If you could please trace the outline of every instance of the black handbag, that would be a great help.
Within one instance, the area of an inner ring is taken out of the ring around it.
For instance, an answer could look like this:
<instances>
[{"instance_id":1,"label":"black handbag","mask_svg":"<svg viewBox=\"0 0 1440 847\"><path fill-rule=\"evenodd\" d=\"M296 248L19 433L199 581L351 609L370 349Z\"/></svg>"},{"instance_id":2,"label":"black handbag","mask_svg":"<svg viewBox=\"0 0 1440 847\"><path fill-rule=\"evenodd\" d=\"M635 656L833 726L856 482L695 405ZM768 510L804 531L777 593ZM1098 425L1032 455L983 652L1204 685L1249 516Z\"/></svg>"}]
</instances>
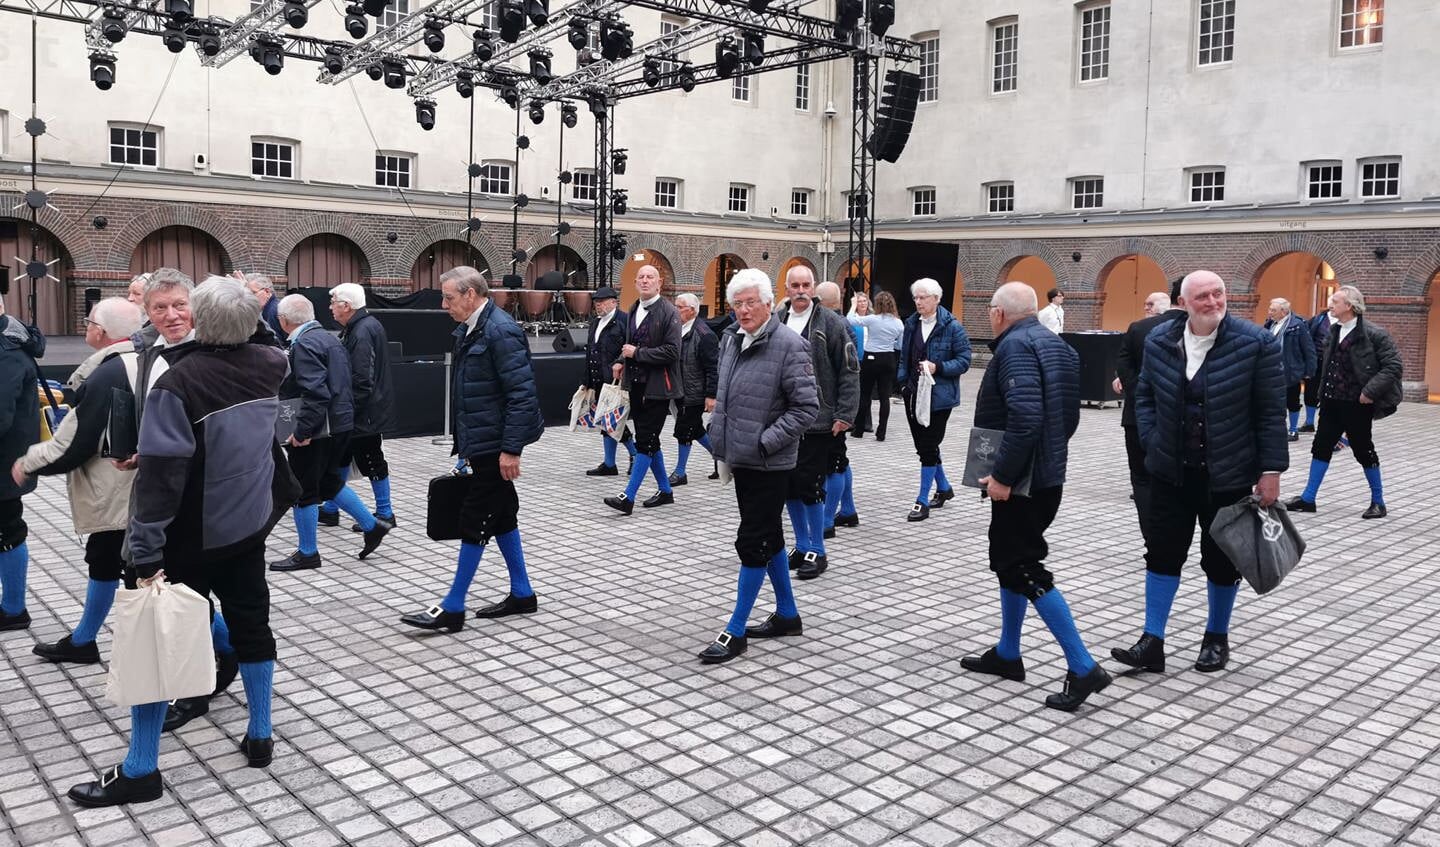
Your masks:
<instances>
[{"instance_id":1,"label":"black handbag","mask_svg":"<svg viewBox=\"0 0 1440 847\"><path fill-rule=\"evenodd\" d=\"M448 474L432 478L428 484L426 531L429 538L438 541L444 541L461 539L461 507L474 481L474 476L470 474L461 475Z\"/></svg>"}]
</instances>

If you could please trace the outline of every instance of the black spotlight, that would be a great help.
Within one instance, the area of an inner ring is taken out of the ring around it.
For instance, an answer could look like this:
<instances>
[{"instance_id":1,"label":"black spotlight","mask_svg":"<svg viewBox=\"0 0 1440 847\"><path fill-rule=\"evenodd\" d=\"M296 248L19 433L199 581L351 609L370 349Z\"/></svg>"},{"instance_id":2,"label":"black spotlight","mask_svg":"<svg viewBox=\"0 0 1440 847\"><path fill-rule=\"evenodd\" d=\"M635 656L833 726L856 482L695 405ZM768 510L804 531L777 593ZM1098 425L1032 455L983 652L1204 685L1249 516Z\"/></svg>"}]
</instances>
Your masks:
<instances>
[{"instance_id":1,"label":"black spotlight","mask_svg":"<svg viewBox=\"0 0 1440 847\"><path fill-rule=\"evenodd\" d=\"M472 53L479 62L489 62L494 56L494 34L487 29L482 28L475 31L473 37Z\"/></svg>"},{"instance_id":2,"label":"black spotlight","mask_svg":"<svg viewBox=\"0 0 1440 847\"><path fill-rule=\"evenodd\" d=\"M344 69L344 61L342 52L342 48L337 45L326 46L323 64L326 71L333 75L341 73Z\"/></svg>"},{"instance_id":3,"label":"black spotlight","mask_svg":"<svg viewBox=\"0 0 1440 847\"><path fill-rule=\"evenodd\" d=\"M609 242L609 250L612 257L617 260L626 258L627 242L626 236L618 234L611 234Z\"/></svg>"},{"instance_id":4,"label":"black spotlight","mask_svg":"<svg viewBox=\"0 0 1440 847\"><path fill-rule=\"evenodd\" d=\"M696 86L696 82L693 70L687 65L679 70L677 74L678 82L681 90L687 93L693 91Z\"/></svg>"},{"instance_id":5,"label":"black spotlight","mask_svg":"<svg viewBox=\"0 0 1440 847\"><path fill-rule=\"evenodd\" d=\"M571 172L567 170L562 170L558 175L558 181L562 184L567 185L571 184L573 180L573 176Z\"/></svg>"},{"instance_id":6,"label":"black spotlight","mask_svg":"<svg viewBox=\"0 0 1440 847\"><path fill-rule=\"evenodd\" d=\"M576 61L577 68L583 68L599 60L599 54L588 47L577 50Z\"/></svg>"},{"instance_id":7,"label":"black spotlight","mask_svg":"<svg viewBox=\"0 0 1440 847\"><path fill-rule=\"evenodd\" d=\"M425 47L432 53L437 53L445 48L444 22L431 18L425 21L423 25L424 32L422 38Z\"/></svg>"},{"instance_id":8,"label":"black spotlight","mask_svg":"<svg viewBox=\"0 0 1440 847\"><path fill-rule=\"evenodd\" d=\"M403 62L398 59L389 58L381 60L382 77L384 85L388 88L396 90L403 89L406 84L406 71Z\"/></svg>"},{"instance_id":9,"label":"black spotlight","mask_svg":"<svg viewBox=\"0 0 1440 847\"><path fill-rule=\"evenodd\" d=\"M660 59L653 57L648 57L644 62L642 74L642 78L646 86L650 88L657 88L661 81L661 68Z\"/></svg>"},{"instance_id":10,"label":"black spotlight","mask_svg":"<svg viewBox=\"0 0 1440 847\"><path fill-rule=\"evenodd\" d=\"M371 65L366 69L366 73L369 78L375 81L379 81L384 77L384 72L381 66L377 63Z\"/></svg>"},{"instance_id":11,"label":"black spotlight","mask_svg":"<svg viewBox=\"0 0 1440 847\"><path fill-rule=\"evenodd\" d=\"M591 91L586 94L587 103L592 114L598 117L605 117L608 113L608 96L602 91Z\"/></svg>"},{"instance_id":12,"label":"black spotlight","mask_svg":"<svg viewBox=\"0 0 1440 847\"><path fill-rule=\"evenodd\" d=\"M512 44L518 41L525 25L525 9L523 0L498 0L497 10L500 36L502 40Z\"/></svg>"},{"instance_id":13,"label":"black spotlight","mask_svg":"<svg viewBox=\"0 0 1440 847\"><path fill-rule=\"evenodd\" d=\"M95 229L102 230L108 226L108 219L102 215L101 216L97 216L92 219L92 224Z\"/></svg>"},{"instance_id":14,"label":"black spotlight","mask_svg":"<svg viewBox=\"0 0 1440 847\"><path fill-rule=\"evenodd\" d=\"M870 0L868 14L870 31L873 35L882 37L894 23L896 12L894 0Z\"/></svg>"},{"instance_id":15,"label":"black spotlight","mask_svg":"<svg viewBox=\"0 0 1440 847\"><path fill-rule=\"evenodd\" d=\"M467 166L467 174L472 179L479 178L482 174L484 170L480 164L476 163L472 163Z\"/></svg>"},{"instance_id":16,"label":"black spotlight","mask_svg":"<svg viewBox=\"0 0 1440 847\"><path fill-rule=\"evenodd\" d=\"M561 118L563 125L567 128L575 128L578 122L578 111L576 106L572 103L568 102L561 103Z\"/></svg>"},{"instance_id":17,"label":"black spotlight","mask_svg":"<svg viewBox=\"0 0 1440 847\"><path fill-rule=\"evenodd\" d=\"M552 52L545 48L539 48L528 51L530 74L537 83L543 86L549 83L554 78L551 69L551 62Z\"/></svg>"},{"instance_id":18,"label":"black spotlight","mask_svg":"<svg viewBox=\"0 0 1440 847\"><path fill-rule=\"evenodd\" d=\"M528 112L528 116L532 122L537 125L543 123L545 117L544 102L540 100L533 100L530 104Z\"/></svg>"},{"instance_id":19,"label":"black spotlight","mask_svg":"<svg viewBox=\"0 0 1440 847\"><path fill-rule=\"evenodd\" d=\"M398 240L398 234L393 231L387 232L385 237L387 242L393 244Z\"/></svg>"},{"instance_id":20,"label":"black spotlight","mask_svg":"<svg viewBox=\"0 0 1440 847\"><path fill-rule=\"evenodd\" d=\"M603 58L609 61L613 61L630 57L633 53L633 32L630 26L617 16L613 16L602 21L601 28L601 50Z\"/></svg>"},{"instance_id":21,"label":"black spotlight","mask_svg":"<svg viewBox=\"0 0 1440 847\"><path fill-rule=\"evenodd\" d=\"M748 0L748 6L750 10L759 13L764 13L772 0Z\"/></svg>"},{"instance_id":22,"label":"black spotlight","mask_svg":"<svg viewBox=\"0 0 1440 847\"><path fill-rule=\"evenodd\" d=\"M98 89L104 91L108 90L113 86L115 79L115 55L105 52L97 51L90 54L90 79Z\"/></svg>"},{"instance_id":23,"label":"black spotlight","mask_svg":"<svg viewBox=\"0 0 1440 847\"><path fill-rule=\"evenodd\" d=\"M548 23L549 17L549 4L548 0L528 0L526 7L526 13L534 27L543 27Z\"/></svg>"},{"instance_id":24,"label":"black spotlight","mask_svg":"<svg viewBox=\"0 0 1440 847\"><path fill-rule=\"evenodd\" d=\"M576 17L571 19L568 25L567 39L573 48L578 51L588 46L589 40L589 22L586 18Z\"/></svg>"},{"instance_id":25,"label":"black spotlight","mask_svg":"<svg viewBox=\"0 0 1440 847\"><path fill-rule=\"evenodd\" d=\"M612 210L615 215L623 215L627 213L628 209L628 192L624 189L617 189L613 192L612 201Z\"/></svg>"},{"instance_id":26,"label":"black spotlight","mask_svg":"<svg viewBox=\"0 0 1440 847\"><path fill-rule=\"evenodd\" d=\"M278 75L283 68L284 55L279 42L268 36L263 36L256 39L252 44L250 50L251 57L271 75Z\"/></svg>"},{"instance_id":27,"label":"black spotlight","mask_svg":"<svg viewBox=\"0 0 1440 847\"><path fill-rule=\"evenodd\" d=\"M415 102L416 117L417 123L421 126L422 130L429 131L434 128L436 117L436 105L435 101L427 98L418 98Z\"/></svg>"},{"instance_id":28,"label":"black spotlight","mask_svg":"<svg viewBox=\"0 0 1440 847\"><path fill-rule=\"evenodd\" d=\"M221 51L221 39L219 29L212 25L205 25L200 28L195 39L202 53L210 58L216 55Z\"/></svg>"},{"instance_id":29,"label":"black spotlight","mask_svg":"<svg viewBox=\"0 0 1440 847\"><path fill-rule=\"evenodd\" d=\"M193 19L193 6L191 0L166 0L165 5L165 13L178 23L185 23Z\"/></svg>"},{"instance_id":30,"label":"black spotlight","mask_svg":"<svg viewBox=\"0 0 1440 847\"><path fill-rule=\"evenodd\" d=\"M762 65L765 57L763 32L747 30L743 32L744 48L744 60L746 64L757 66Z\"/></svg>"},{"instance_id":31,"label":"black spotlight","mask_svg":"<svg viewBox=\"0 0 1440 847\"><path fill-rule=\"evenodd\" d=\"M512 109L518 109L520 101L520 96L516 82L511 78L504 78L501 83L500 88L500 98Z\"/></svg>"},{"instance_id":32,"label":"black spotlight","mask_svg":"<svg viewBox=\"0 0 1440 847\"><path fill-rule=\"evenodd\" d=\"M364 8L359 4L351 4L345 8L345 27L349 35L354 39L358 40L364 38L368 31L368 22L364 15Z\"/></svg>"},{"instance_id":33,"label":"black spotlight","mask_svg":"<svg viewBox=\"0 0 1440 847\"><path fill-rule=\"evenodd\" d=\"M187 43L187 35L184 29L173 24L168 24L163 28L162 35L162 41L167 49L173 53L179 53L183 51Z\"/></svg>"},{"instance_id":34,"label":"black spotlight","mask_svg":"<svg viewBox=\"0 0 1440 847\"><path fill-rule=\"evenodd\" d=\"M456 92L463 98L469 99L474 94L473 73L467 70L458 70L456 73Z\"/></svg>"},{"instance_id":35,"label":"black spotlight","mask_svg":"<svg viewBox=\"0 0 1440 847\"><path fill-rule=\"evenodd\" d=\"M864 0L836 0L835 24L834 35L837 40L848 40L853 34L864 13Z\"/></svg>"},{"instance_id":36,"label":"black spotlight","mask_svg":"<svg viewBox=\"0 0 1440 847\"><path fill-rule=\"evenodd\" d=\"M389 0L362 0L362 6L365 13L373 17L379 18L389 4Z\"/></svg>"},{"instance_id":37,"label":"black spotlight","mask_svg":"<svg viewBox=\"0 0 1440 847\"><path fill-rule=\"evenodd\" d=\"M104 38L112 43L118 43L123 40L128 32L128 25L125 20L124 12L116 7L109 7L103 13L101 23L101 32Z\"/></svg>"},{"instance_id":38,"label":"black spotlight","mask_svg":"<svg viewBox=\"0 0 1440 847\"><path fill-rule=\"evenodd\" d=\"M720 78L728 78L734 75L741 63L741 57L739 51L739 44L733 35L725 35L717 42L715 50L716 62L716 72Z\"/></svg>"},{"instance_id":39,"label":"black spotlight","mask_svg":"<svg viewBox=\"0 0 1440 847\"><path fill-rule=\"evenodd\" d=\"M628 150L625 148L618 148L611 151L611 166L612 172L616 175L625 175L627 170L628 160Z\"/></svg>"},{"instance_id":40,"label":"black spotlight","mask_svg":"<svg viewBox=\"0 0 1440 847\"><path fill-rule=\"evenodd\" d=\"M304 27L308 21L308 10L304 4L298 0L290 0L284 4L282 11L283 18L290 27L298 29Z\"/></svg>"}]
</instances>

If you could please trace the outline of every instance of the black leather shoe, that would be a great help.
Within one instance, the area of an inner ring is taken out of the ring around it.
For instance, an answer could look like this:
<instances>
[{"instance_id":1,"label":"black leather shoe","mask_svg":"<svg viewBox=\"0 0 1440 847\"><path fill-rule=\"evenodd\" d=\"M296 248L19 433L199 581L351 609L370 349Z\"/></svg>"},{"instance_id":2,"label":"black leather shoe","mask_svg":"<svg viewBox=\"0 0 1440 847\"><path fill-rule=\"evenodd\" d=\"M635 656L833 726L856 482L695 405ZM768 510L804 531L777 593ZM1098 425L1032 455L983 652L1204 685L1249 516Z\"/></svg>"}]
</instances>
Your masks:
<instances>
[{"instance_id":1,"label":"black leather shoe","mask_svg":"<svg viewBox=\"0 0 1440 847\"><path fill-rule=\"evenodd\" d=\"M73 644L71 635L67 635L54 644L39 643L34 646L31 652L47 661L58 663L89 664L96 664L100 662L100 656L96 642L92 641L86 644L78 645Z\"/></svg>"},{"instance_id":2,"label":"black leather shoe","mask_svg":"<svg viewBox=\"0 0 1440 847\"><path fill-rule=\"evenodd\" d=\"M1299 427L1298 432L1305 433L1315 433L1315 425L1307 423Z\"/></svg>"},{"instance_id":3,"label":"black leather shoe","mask_svg":"<svg viewBox=\"0 0 1440 847\"><path fill-rule=\"evenodd\" d=\"M1288 442L1299 442L1299 436L1298 432L1292 432L1288 434Z\"/></svg>"},{"instance_id":4,"label":"black leather shoe","mask_svg":"<svg viewBox=\"0 0 1440 847\"><path fill-rule=\"evenodd\" d=\"M753 627L746 627L745 638L757 638L761 639L803 635L803 628L800 616L790 617L785 617L773 612L761 625Z\"/></svg>"},{"instance_id":5,"label":"black leather shoe","mask_svg":"<svg viewBox=\"0 0 1440 847\"><path fill-rule=\"evenodd\" d=\"M1386 517L1388 513L1386 505L1372 502L1362 515L1362 519L1374 519Z\"/></svg>"},{"instance_id":6,"label":"black leather shoe","mask_svg":"<svg viewBox=\"0 0 1440 847\"><path fill-rule=\"evenodd\" d=\"M915 502L912 506L910 512L907 516L907 521L912 522L917 522L927 520L930 514L930 505Z\"/></svg>"},{"instance_id":7,"label":"black leather shoe","mask_svg":"<svg viewBox=\"0 0 1440 847\"><path fill-rule=\"evenodd\" d=\"M238 656L233 651L229 653L217 653L216 662L216 687L212 696L220 694L230 686L238 674L239 670Z\"/></svg>"},{"instance_id":8,"label":"black leather shoe","mask_svg":"<svg viewBox=\"0 0 1440 847\"><path fill-rule=\"evenodd\" d=\"M365 532L363 536L364 542L361 550L358 554L359 560L364 560L379 547L383 539L394 526L392 521L385 519L376 519L374 528Z\"/></svg>"},{"instance_id":9,"label":"black leather shoe","mask_svg":"<svg viewBox=\"0 0 1440 847\"><path fill-rule=\"evenodd\" d=\"M855 438L863 438L865 434L865 430L852 430L851 435Z\"/></svg>"},{"instance_id":10,"label":"black leather shoe","mask_svg":"<svg viewBox=\"0 0 1440 847\"><path fill-rule=\"evenodd\" d=\"M688 484L688 477L686 474L674 473L672 472L668 477L668 482L672 487L681 486Z\"/></svg>"},{"instance_id":11,"label":"black leather shoe","mask_svg":"<svg viewBox=\"0 0 1440 847\"><path fill-rule=\"evenodd\" d=\"M788 564L789 570L797 570L801 565L806 553L797 549L792 549L788 555Z\"/></svg>"},{"instance_id":12,"label":"black leather shoe","mask_svg":"<svg viewBox=\"0 0 1440 847\"><path fill-rule=\"evenodd\" d=\"M954 499L955 495L953 488L943 490L937 489L929 503L929 507L932 509L942 508L947 500Z\"/></svg>"},{"instance_id":13,"label":"black leather shoe","mask_svg":"<svg viewBox=\"0 0 1440 847\"><path fill-rule=\"evenodd\" d=\"M877 442L881 442L885 441L886 437L886 432L884 428L880 428L875 431L875 439Z\"/></svg>"},{"instance_id":14,"label":"black leather shoe","mask_svg":"<svg viewBox=\"0 0 1440 847\"><path fill-rule=\"evenodd\" d=\"M265 768L271 763L273 756L273 738L254 739L247 735L241 739L238 746L240 751L247 757L249 768Z\"/></svg>"},{"instance_id":15,"label":"black leather shoe","mask_svg":"<svg viewBox=\"0 0 1440 847\"><path fill-rule=\"evenodd\" d=\"M318 552L307 555L297 550L288 558L269 564L269 570L279 572L286 572L320 568L322 563Z\"/></svg>"},{"instance_id":16,"label":"black leather shoe","mask_svg":"<svg viewBox=\"0 0 1440 847\"><path fill-rule=\"evenodd\" d=\"M338 527L340 524L339 512L328 512L322 509L318 511L318 525L330 527Z\"/></svg>"},{"instance_id":17,"label":"black leather shoe","mask_svg":"<svg viewBox=\"0 0 1440 847\"><path fill-rule=\"evenodd\" d=\"M1090 695L1100 692L1112 682L1111 677L1098 663L1090 672L1082 677L1078 677L1073 673L1067 672L1062 693L1048 695L1044 701L1048 707L1067 712L1075 712Z\"/></svg>"},{"instance_id":18,"label":"black leather shoe","mask_svg":"<svg viewBox=\"0 0 1440 847\"><path fill-rule=\"evenodd\" d=\"M823 574L828 567L828 555L819 555L811 551L805 553L796 572L797 579L808 580L816 578Z\"/></svg>"},{"instance_id":19,"label":"black leather shoe","mask_svg":"<svg viewBox=\"0 0 1440 847\"><path fill-rule=\"evenodd\" d=\"M208 713L210 697L195 697L175 700L169 703L162 728L166 732L176 731L191 721Z\"/></svg>"},{"instance_id":20,"label":"black leather shoe","mask_svg":"<svg viewBox=\"0 0 1440 847\"><path fill-rule=\"evenodd\" d=\"M27 610L23 610L16 614L10 614L0 611L0 632L7 631L14 631L28 629L31 623L31 619Z\"/></svg>"},{"instance_id":21,"label":"black leather shoe","mask_svg":"<svg viewBox=\"0 0 1440 847\"><path fill-rule=\"evenodd\" d=\"M999 656L996 649L992 647L978 656L966 656L961 659L961 668L972 672L997 676L1005 679L1017 681L1024 681L1026 676L1023 661L1019 658L1012 660L1005 659Z\"/></svg>"},{"instance_id":22,"label":"black leather shoe","mask_svg":"<svg viewBox=\"0 0 1440 847\"><path fill-rule=\"evenodd\" d=\"M722 632L713 642L697 655L703 664L716 664L728 661L744 653L747 648L747 640L745 636L734 636L727 632Z\"/></svg>"},{"instance_id":23,"label":"black leather shoe","mask_svg":"<svg viewBox=\"0 0 1440 847\"><path fill-rule=\"evenodd\" d=\"M595 477L618 476L619 472L616 466L602 463L596 467L585 472L586 476Z\"/></svg>"},{"instance_id":24,"label":"black leather shoe","mask_svg":"<svg viewBox=\"0 0 1440 847\"><path fill-rule=\"evenodd\" d=\"M1202 644L1195 666L1196 671L1208 673L1220 671L1226 667L1229 656L1228 639L1227 635L1206 631L1203 637Z\"/></svg>"},{"instance_id":25,"label":"black leather shoe","mask_svg":"<svg viewBox=\"0 0 1440 847\"><path fill-rule=\"evenodd\" d=\"M132 803L151 802L161 798L163 791L163 782L158 770L142 777L134 778L125 776L119 764L99 774L99 780L75 785L68 790L68 797L80 806L91 808L100 808Z\"/></svg>"},{"instance_id":26,"label":"black leather shoe","mask_svg":"<svg viewBox=\"0 0 1440 847\"><path fill-rule=\"evenodd\" d=\"M833 526L840 527L858 527L860 523L857 512L856 514L836 516Z\"/></svg>"},{"instance_id":27,"label":"black leather shoe","mask_svg":"<svg viewBox=\"0 0 1440 847\"><path fill-rule=\"evenodd\" d=\"M707 476L707 479L714 480L718 480L720 477L717 465L710 475Z\"/></svg>"},{"instance_id":28,"label":"black leather shoe","mask_svg":"<svg viewBox=\"0 0 1440 847\"><path fill-rule=\"evenodd\" d=\"M604 498L604 504L627 515L633 514L634 502L622 493L621 495L608 497Z\"/></svg>"},{"instance_id":29,"label":"black leather shoe","mask_svg":"<svg viewBox=\"0 0 1440 847\"><path fill-rule=\"evenodd\" d=\"M1284 506L1286 510L1292 512L1315 513L1317 509L1316 503L1302 499L1299 495L1284 502Z\"/></svg>"},{"instance_id":30,"label":"black leather shoe","mask_svg":"<svg viewBox=\"0 0 1440 847\"><path fill-rule=\"evenodd\" d=\"M371 513L377 522L384 520L389 522L392 530L398 525L398 521L393 514L389 516L383 516L377 513ZM350 531L356 533L362 533L365 531L357 522L350 526Z\"/></svg>"},{"instance_id":31,"label":"black leather shoe","mask_svg":"<svg viewBox=\"0 0 1440 847\"><path fill-rule=\"evenodd\" d=\"M659 492L642 502L642 506L646 508L651 508L675 503L673 492Z\"/></svg>"},{"instance_id":32,"label":"black leather shoe","mask_svg":"<svg viewBox=\"0 0 1440 847\"><path fill-rule=\"evenodd\" d=\"M1143 632L1135 645L1129 648L1112 648L1111 654L1114 659L1130 667L1144 671L1163 672L1165 667L1164 639Z\"/></svg>"},{"instance_id":33,"label":"black leather shoe","mask_svg":"<svg viewBox=\"0 0 1440 847\"><path fill-rule=\"evenodd\" d=\"M832 526L824 529L822 535L825 540L836 538L836 529Z\"/></svg>"},{"instance_id":34,"label":"black leather shoe","mask_svg":"<svg viewBox=\"0 0 1440 847\"><path fill-rule=\"evenodd\" d=\"M411 613L402 616L401 622L413 627L429 630L445 630L451 633L459 632L464 626L465 613L461 611L457 612L449 612L436 605L423 612Z\"/></svg>"},{"instance_id":35,"label":"black leather shoe","mask_svg":"<svg viewBox=\"0 0 1440 847\"><path fill-rule=\"evenodd\" d=\"M534 594L520 599L511 594L507 594L505 598L500 602L477 609L474 616L478 619L488 619L499 618L513 615L534 613L538 607L537 598Z\"/></svg>"}]
</instances>

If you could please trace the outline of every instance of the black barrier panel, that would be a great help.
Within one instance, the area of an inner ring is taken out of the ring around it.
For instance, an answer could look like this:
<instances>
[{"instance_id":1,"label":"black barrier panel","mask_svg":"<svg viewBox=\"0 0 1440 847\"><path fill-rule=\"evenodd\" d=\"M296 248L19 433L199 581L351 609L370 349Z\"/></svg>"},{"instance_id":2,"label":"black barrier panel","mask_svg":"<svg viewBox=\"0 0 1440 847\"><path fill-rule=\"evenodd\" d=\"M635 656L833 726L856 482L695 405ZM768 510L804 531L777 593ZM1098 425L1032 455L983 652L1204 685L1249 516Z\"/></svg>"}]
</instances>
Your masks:
<instances>
[{"instance_id":1,"label":"black barrier panel","mask_svg":"<svg viewBox=\"0 0 1440 847\"><path fill-rule=\"evenodd\" d=\"M1123 338L1123 332L1065 332L1060 335L1078 354L1080 361L1080 400L1086 403L1116 402L1121 397L1113 391L1112 381L1116 374L1115 365Z\"/></svg>"},{"instance_id":2,"label":"black barrier panel","mask_svg":"<svg viewBox=\"0 0 1440 847\"><path fill-rule=\"evenodd\" d=\"M454 340L453 333L457 325L447 312L430 310L396 309L376 310L371 313L385 328L388 340L402 345L405 357L409 359L424 358L443 359L445 354L453 350Z\"/></svg>"},{"instance_id":3,"label":"black barrier panel","mask_svg":"<svg viewBox=\"0 0 1440 847\"><path fill-rule=\"evenodd\" d=\"M392 366L392 377L395 388L396 406L396 426L385 435L392 437L435 435L442 433L445 402L445 368L443 362L399 362ZM583 354L542 354L531 357L542 414L547 427L569 424L569 401L585 376L585 358Z\"/></svg>"}]
</instances>

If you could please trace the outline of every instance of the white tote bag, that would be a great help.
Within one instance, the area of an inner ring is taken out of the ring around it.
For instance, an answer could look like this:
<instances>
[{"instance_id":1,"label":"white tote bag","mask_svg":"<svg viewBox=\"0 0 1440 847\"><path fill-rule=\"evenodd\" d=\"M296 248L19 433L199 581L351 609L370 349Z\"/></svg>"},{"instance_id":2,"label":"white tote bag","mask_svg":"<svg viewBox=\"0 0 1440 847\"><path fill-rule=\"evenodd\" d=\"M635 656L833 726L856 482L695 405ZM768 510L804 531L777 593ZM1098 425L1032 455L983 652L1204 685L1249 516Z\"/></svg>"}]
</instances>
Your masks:
<instances>
[{"instance_id":1,"label":"white tote bag","mask_svg":"<svg viewBox=\"0 0 1440 847\"><path fill-rule=\"evenodd\" d=\"M593 431L593 418L590 414L594 408L595 400L594 392L582 385L572 396L569 406L571 431ZM584 420L587 416L591 418L588 422Z\"/></svg>"},{"instance_id":2,"label":"white tote bag","mask_svg":"<svg viewBox=\"0 0 1440 847\"><path fill-rule=\"evenodd\" d=\"M215 661L210 632L211 611L208 600L187 586L167 584L162 570L152 581L134 590L122 589L117 592L113 608L113 646L106 686L106 698L118 706L130 706L207 695L214 691L216 679Z\"/></svg>"},{"instance_id":3,"label":"white tote bag","mask_svg":"<svg viewBox=\"0 0 1440 847\"><path fill-rule=\"evenodd\" d=\"M915 396L914 415L917 423L924 427L929 427L931 419L931 404L932 390L935 383L932 375L922 368L919 374Z\"/></svg>"}]
</instances>

